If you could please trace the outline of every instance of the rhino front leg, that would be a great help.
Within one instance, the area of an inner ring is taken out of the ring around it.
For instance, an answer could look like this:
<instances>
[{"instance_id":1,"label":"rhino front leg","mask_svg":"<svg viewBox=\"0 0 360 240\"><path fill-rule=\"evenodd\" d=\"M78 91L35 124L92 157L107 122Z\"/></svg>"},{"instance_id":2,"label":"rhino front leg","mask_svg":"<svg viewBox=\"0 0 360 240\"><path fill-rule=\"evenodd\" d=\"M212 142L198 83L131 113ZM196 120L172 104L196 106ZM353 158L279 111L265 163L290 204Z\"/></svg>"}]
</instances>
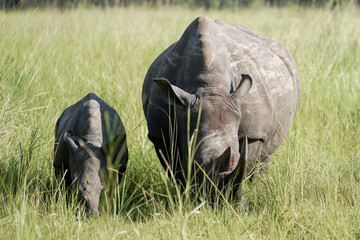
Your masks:
<instances>
[{"instance_id":1,"label":"rhino front leg","mask_svg":"<svg viewBox=\"0 0 360 240\"><path fill-rule=\"evenodd\" d=\"M246 172L247 176L245 178L249 178L250 181L252 181L254 176L258 171L262 172L262 160L261 156L259 155L261 150L262 150L263 145L263 141L261 140L248 139L247 150L247 155ZM232 197L238 205L240 209L246 211L248 207L245 197L243 195L243 190L242 183L238 183L233 186L231 193ZM244 138L240 140L240 146L244 145L243 144ZM244 153L240 153L240 155L242 154Z\"/></svg>"}]
</instances>

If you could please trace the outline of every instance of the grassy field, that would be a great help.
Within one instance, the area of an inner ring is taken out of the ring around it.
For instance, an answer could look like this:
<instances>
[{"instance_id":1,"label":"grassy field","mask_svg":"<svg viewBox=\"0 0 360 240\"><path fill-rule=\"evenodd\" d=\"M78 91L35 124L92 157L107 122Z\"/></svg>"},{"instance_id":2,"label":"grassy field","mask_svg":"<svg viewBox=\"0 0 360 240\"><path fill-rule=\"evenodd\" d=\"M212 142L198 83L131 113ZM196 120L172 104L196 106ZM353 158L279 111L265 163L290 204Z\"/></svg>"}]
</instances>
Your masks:
<instances>
[{"instance_id":1,"label":"grassy field","mask_svg":"<svg viewBox=\"0 0 360 240\"><path fill-rule=\"evenodd\" d=\"M283 8L279 9L261 8L216 11L194 10L183 8L146 9L142 8L116 9L91 9L60 12L55 10L30 10L6 13L0 11L0 239L360 239L360 9L350 5L332 11L324 9ZM283 43L293 54L299 70L303 92L301 108L287 138L273 156L269 170L264 179L245 183L245 196L250 206L246 213L225 204L213 207L202 201L192 201L177 195L175 186L166 178L147 135L147 129L141 106L141 91L143 79L152 61L168 46L179 38L189 23L199 15L208 15L215 19L220 18L230 23L245 25L260 35ZM105 194L102 198L100 219L79 220L75 216L78 210L75 204L66 204L63 190L58 187L52 167L55 122L65 108L85 96L89 92L94 92L117 110L126 128L130 155L129 164L119 197L114 199Z\"/></svg>"}]
</instances>

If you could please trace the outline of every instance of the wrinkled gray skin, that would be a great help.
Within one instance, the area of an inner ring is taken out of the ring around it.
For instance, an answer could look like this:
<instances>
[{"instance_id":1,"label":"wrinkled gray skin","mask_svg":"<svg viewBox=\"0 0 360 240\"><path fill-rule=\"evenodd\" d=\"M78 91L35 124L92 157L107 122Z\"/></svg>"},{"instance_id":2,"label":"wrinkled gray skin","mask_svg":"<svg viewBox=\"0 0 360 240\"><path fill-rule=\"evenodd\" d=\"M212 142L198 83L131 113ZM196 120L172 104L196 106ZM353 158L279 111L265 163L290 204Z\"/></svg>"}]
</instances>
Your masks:
<instances>
[{"instance_id":1,"label":"wrinkled gray skin","mask_svg":"<svg viewBox=\"0 0 360 240\"><path fill-rule=\"evenodd\" d=\"M143 108L147 122L149 139L153 142L158 156L164 168L171 169L178 181L184 182L188 167L188 158L187 113L190 108L190 136L194 133L201 104L201 116L198 131L198 147L194 159L205 171L212 180L218 182L218 187L223 190L230 181L235 181L237 197L241 197L241 181L246 174L252 174L256 166L261 171L267 170L270 161L269 157L282 142L288 131L290 123L300 106L301 94L300 80L294 60L288 50L282 44L260 37L241 25L229 25L220 20L213 21L210 17L199 17L190 24L180 39L168 48L153 62L146 75L142 93ZM171 153L180 156L179 162L175 157L171 157ZM172 151L172 139L176 149ZM169 115L171 119L171 126L169 126ZM171 133L175 130L176 134Z\"/></svg>"},{"instance_id":2,"label":"wrinkled gray skin","mask_svg":"<svg viewBox=\"0 0 360 240\"><path fill-rule=\"evenodd\" d=\"M97 216L99 212L98 208L102 187L100 175L106 177L107 162L105 152L109 150L110 144L113 144L114 149L111 156L113 160L112 164L117 164L119 172L117 181L121 182L122 173L125 172L128 159L128 154L126 142L126 135L124 127L117 112L105 102L93 93L91 93L70 107L66 108L56 123L55 132L54 160L53 164L57 177L62 177L66 170L65 181L67 187L72 187L77 193L77 198L79 202L84 201L86 207L87 213ZM111 127L108 131L105 116L107 116Z\"/></svg>"}]
</instances>

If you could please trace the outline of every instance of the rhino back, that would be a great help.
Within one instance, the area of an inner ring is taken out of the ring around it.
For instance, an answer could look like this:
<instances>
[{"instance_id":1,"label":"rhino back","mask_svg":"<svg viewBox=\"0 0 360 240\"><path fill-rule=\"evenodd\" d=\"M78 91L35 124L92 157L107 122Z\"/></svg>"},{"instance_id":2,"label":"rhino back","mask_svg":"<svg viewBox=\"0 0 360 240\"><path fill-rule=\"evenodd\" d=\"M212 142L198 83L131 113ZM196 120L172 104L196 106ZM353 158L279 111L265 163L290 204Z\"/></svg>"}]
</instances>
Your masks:
<instances>
[{"instance_id":1,"label":"rhino back","mask_svg":"<svg viewBox=\"0 0 360 240\"><path fill-rule=\"evenodd\" d=\"M112 133L115 137L120 134L125 134L124 127L118 115L114 109L94 93L89 93L88 95L73 105L65 109L65 110L60 117L57 123L56 132L56 136L58 139L64 131L72 131L73 135L76 136L81 137L84 142L91 142L94 146L99 147L110 142L109 133L110 129L107 129L106 123L107 115L110 124Z\"/></svg>"},{"instance_id":2,"label":"rhino back","mask_svg":"<svg viewBox=\"0 0 360 240\"><path fill-rule=\"evenodd\" d=\"M281 44L274 41L265 39L238 25L237 26L223 25L225 29L233 29L228 32L236 30L238 34L230 34L237 44L238 53L233 55L232 64L232 72L245 73L250 75L253 80L253 87L243 101L241 107L243 115L240 128L240 132L246 134L251 137L252 134L261 133L265 144L264 148L267 154L271 155L279 145L287 134L291 120L295 115L299 108L301 99L301 93L300 80L294 59L286 48ZM239 81L238 77L235 81ZM263 127L263 129L258 128Z\"/></svg>"}]
</instances>

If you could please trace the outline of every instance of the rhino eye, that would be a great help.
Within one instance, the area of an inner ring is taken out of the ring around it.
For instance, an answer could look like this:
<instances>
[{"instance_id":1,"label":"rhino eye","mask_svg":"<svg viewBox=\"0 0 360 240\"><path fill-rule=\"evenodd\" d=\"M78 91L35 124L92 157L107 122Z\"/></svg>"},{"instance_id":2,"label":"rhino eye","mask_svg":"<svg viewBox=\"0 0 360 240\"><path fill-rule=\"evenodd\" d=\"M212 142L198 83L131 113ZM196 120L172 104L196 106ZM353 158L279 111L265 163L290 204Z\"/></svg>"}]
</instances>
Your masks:
<instances>
[{"instance_id":1,"label":"rhino eye","mask_svg":"<svg viewBox=\"0 0 360 240\"><path fill-rule=\"evenodd\" d=\"M199 109L200 105L200 99L198 95L197 94L193 94L195 95L194 99L190 102L190 107L191 111L195 111Z\"/></svg>"}]
</instances>

